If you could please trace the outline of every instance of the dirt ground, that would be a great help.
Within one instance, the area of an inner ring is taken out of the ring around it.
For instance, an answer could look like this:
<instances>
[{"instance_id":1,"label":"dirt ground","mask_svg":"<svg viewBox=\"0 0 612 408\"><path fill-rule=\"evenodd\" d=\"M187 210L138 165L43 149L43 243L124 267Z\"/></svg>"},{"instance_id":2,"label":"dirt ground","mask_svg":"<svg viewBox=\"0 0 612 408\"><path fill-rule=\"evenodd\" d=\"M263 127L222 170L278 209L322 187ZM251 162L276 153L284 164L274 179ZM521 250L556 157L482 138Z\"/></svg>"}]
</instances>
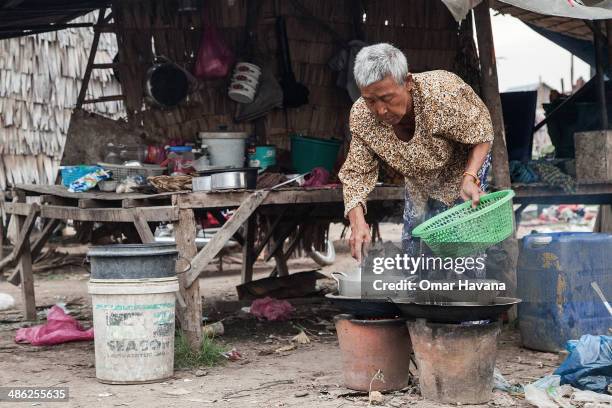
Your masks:
<instances>
[{"instance_id":1,"label":"dirt ground","mask_svg":"<svg viewBox=\"0 0 612 408\"><path fill-rule=\"evenodd\" d=\"M18 302L15 309L0 312L0 386L69 386L70 401L66 403L23 403L17 406L116 407L280 407L356 407L368 405L367 395L355 393L343 387L340 356L337 339L331 323L337 311L321 297L313 301L295 302L296 311L291 322L260 322L251 316L236 311L240 308L234 287L239 281L239 265L225 266L225 275L201 278L200 285L205 301L204 314L212 320L224 318L225 334L218 339L229 348L235 348L243 355L240 360L213 367L177 371L171 380L161 383L138 385L107 385L99 383L95 376L93 342L81 342L45 347L14 344L15 329L24 325L19 321L20 289L0 281L0 292L12 294ZM36 276L35 284L40 317L44 319L44 310L55 303L66 303L69 310L86 325L91 325L90 301L86 287L88 275L84 268L74 267L66 270ZM506 379L513 383L528 383L553 371L560 361L557 354L535 352L521 348L517 330L506 325L500 338L497 366ZM446 406L423 400L415 386L405 391L385 395L385 406L442 407ZM290 344L290 339L299 332L294 325L305 327L312 343L284 352L275 352L278 348ZM496 390L493 400L487 406L507 407L528 405L520 399ZM354 267L354 262L340 245L336 263L323 269L323 273ZM308 259L290 261L291 271L314 269L317 265ZM259 264L255 277L265 277L272 265Z\"/></svg>"}]
</instances>

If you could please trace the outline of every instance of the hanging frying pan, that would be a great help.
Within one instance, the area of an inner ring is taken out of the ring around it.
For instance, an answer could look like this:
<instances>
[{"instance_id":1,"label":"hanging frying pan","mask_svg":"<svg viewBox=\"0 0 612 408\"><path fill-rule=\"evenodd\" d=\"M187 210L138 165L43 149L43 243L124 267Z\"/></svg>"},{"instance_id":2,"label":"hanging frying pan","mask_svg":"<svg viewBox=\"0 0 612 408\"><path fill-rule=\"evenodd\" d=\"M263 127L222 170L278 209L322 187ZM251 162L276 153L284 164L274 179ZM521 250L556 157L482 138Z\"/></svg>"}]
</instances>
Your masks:
<instances>
[{"instance_id":1,"label":"hanging frying pan","mask_svg":"<svg viewBox=\"0 0 612 408\"><path fill-rule=\"evenodd\" d=\"M158 57L153 65L147 71L145 78L145 90L147 103L153 106L164 108L169 108L177 106L185 100L189 93L192 80L193 79L188 72L178 65L162 57Z\"/></svg>"}]
</instances>

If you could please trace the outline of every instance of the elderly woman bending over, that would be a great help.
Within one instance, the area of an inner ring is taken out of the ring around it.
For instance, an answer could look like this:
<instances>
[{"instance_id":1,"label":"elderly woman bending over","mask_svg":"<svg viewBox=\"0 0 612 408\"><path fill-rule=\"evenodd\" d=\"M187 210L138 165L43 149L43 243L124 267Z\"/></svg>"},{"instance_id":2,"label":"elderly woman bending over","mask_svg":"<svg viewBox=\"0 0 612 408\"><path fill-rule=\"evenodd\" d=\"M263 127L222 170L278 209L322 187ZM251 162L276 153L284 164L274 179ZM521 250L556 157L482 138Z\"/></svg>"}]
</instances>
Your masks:
<instances>
[{"instance_id":1,"label":"elderly woman bending over","mask_svg":"<svg viewBox=\"0 0 612 408\"><path fill-rule=\"evenodd\" d=\"M350 244L353 257L361 259L362 245L370 241L370 230L364 216L367 210L366 199L374 187L378 177L379 162L383 161L404 176L406 189L402 243L404 251L413 257L419 250L411 235L412 229L425 218L443 210L462 200L472 199L475 206L484 192L487 173L490 166L490 146L493 139L493 130L489 113L486 107L470 86L453 73L441 70L411 74L405 56L400 50L389 44L381 43L363 48L356 56L354 75L362 96L353 104L350 114L350 129L352 136L348 155L339 175L343 187L345 211L351 226Z\"/></svg>"}]
</instances>

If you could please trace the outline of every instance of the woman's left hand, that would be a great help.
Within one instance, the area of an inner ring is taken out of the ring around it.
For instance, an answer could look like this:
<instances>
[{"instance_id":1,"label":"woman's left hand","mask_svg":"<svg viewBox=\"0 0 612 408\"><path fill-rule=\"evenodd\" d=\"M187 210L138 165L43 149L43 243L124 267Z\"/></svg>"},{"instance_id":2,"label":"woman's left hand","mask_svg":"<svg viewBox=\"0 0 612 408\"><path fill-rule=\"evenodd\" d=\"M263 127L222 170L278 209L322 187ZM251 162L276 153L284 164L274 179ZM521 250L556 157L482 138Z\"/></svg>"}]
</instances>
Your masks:
<instances>
[{"instance_id":1,"label":"woman's left hand","mask_svg":"<svg viewBox=\"0 0 612 408\"><path fill-rule=\"evenodd\" d=\"M462 181L461 194L461 198L465 201L472 200L472 209L479 205L480 197L485 194L475 182L471 176L465 175Z\"/></svg>"}]
</instances>

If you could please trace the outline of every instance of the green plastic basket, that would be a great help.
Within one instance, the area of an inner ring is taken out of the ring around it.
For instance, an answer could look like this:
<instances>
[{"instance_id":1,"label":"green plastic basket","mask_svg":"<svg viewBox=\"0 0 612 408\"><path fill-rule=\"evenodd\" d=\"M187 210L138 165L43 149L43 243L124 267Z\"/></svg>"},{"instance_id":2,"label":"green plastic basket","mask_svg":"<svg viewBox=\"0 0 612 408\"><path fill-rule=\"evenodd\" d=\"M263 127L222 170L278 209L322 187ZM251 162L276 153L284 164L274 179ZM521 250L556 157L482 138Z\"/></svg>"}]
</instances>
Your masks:
<instances>
[{"instance_id":1,"label":"green plastic basket","mask_svg":"<svg viewBox=\"0 0 612 408\"><path fill-rule=\"evenodd\" d=\"M481 196L480 204L473 209L471 200L467 201L437 215L424 222L413 229L412 235L423 240L435 255L443 257L460 257L470 255L483 250L507 238L513 233L514 227L512 200L515 193L511 190L504 190Z\"/></svg>"}]
</instances>

